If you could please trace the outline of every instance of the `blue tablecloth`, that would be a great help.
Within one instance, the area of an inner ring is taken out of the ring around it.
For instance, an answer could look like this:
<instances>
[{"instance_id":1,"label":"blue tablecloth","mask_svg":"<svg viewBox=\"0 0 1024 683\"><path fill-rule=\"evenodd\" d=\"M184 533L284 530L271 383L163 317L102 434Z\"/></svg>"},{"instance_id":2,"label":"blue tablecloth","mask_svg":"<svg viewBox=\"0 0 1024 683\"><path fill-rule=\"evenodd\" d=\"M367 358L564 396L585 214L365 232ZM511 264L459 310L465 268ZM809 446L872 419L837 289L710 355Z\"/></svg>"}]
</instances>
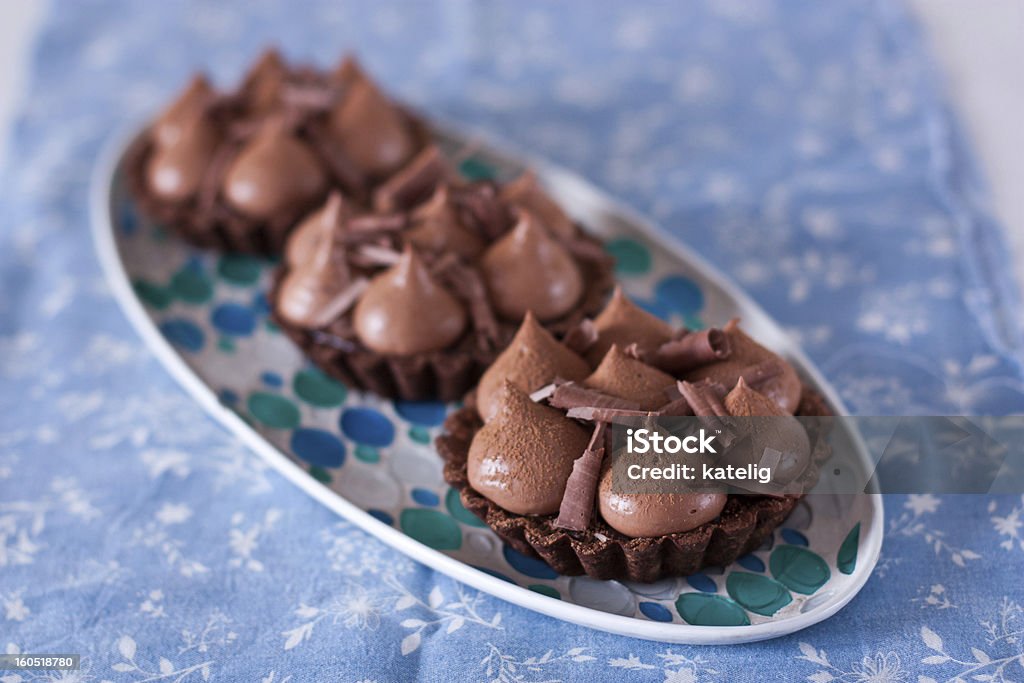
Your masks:
<instances>
[{"instance_id":1,"label":"blue tablecloth","mask_svg":"<svg viewBox=\"0 0 1024 683\"><path fill-rule=\"evenodd\" d=\"M102 141L122 123L137 120L171 94L194 68L209 67L223 83L235 79L262 44L277 42L290 56L325 63L353 48L394 91L431 113L477 125L571 167L636 206L729 272L796 335L856 412L962 414L1023 411L1021 318L998 227L991 222L914 23L892 2L524 3L450 1L435 4L375 2L247 3L60 3L53 9L38 44L30 93L12 139L0 200L0 646L10 652L80 652L85 657L81 680L402 680L666 680L805 679L815 681L1024 680L1024 501L1019 497L894 496L887 499L887 531L881 564L862 593L834 618L799 633L766 643L724 648L671 646L609 635L543 617L467 589L408 560L329 513L272 472L203 414L144 349L107 291L92 250L87 223L87 179Z\"/></svg>"}]
</instances>

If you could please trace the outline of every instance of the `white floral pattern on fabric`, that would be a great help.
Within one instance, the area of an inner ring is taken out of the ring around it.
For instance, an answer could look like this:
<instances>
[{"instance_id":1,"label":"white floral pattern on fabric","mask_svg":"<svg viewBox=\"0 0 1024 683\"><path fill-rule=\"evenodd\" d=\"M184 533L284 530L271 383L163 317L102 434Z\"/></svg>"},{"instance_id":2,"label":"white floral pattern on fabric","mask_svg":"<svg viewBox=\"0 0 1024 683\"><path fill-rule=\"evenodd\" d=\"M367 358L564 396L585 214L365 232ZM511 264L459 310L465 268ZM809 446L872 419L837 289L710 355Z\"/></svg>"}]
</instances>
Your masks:
<instances>
[{"instance_id":1,"label":"white floral pattern on fabric","mask_svg":"<svg viewBox=\"0 0 1024 683\"><path fill-rule=\"evenodd\" d=\"M898 4L838 0L807 7L769 0L692 3L495 2L373 3L313 0L299 12L277 2L68 3L50 17L39 42L32 83L6 162L0 247L0 618L7 652L67 651L83 654L83 669L64 681L257 680L274 683L322 678L357 681L429 679L724 681L750 678L752 661L782 680L840 681L1023 680L1020 577L1024 572L1024 499L1013 497L918 496L887 499L890 524L877 574L851 604L826 623L777 641L725 648L670 648L568 625L483 596L424 569L330 514L273 473L203 414L147 353L108 294L88 240L86 182L102 141L121 124L145 117L203 64L223 83L235 79L264 43L277 43L291 56L325 61L354 48L388 87L429 113L473 124L572 168L646 213L740 281L805 347L855 411L864 414L1024 413L1020 308L1001 248L1001 235L980 202L974 172L941 97L915 27ZM59 678L5 671L2 683Z\"/></svg>"}]
</instances>

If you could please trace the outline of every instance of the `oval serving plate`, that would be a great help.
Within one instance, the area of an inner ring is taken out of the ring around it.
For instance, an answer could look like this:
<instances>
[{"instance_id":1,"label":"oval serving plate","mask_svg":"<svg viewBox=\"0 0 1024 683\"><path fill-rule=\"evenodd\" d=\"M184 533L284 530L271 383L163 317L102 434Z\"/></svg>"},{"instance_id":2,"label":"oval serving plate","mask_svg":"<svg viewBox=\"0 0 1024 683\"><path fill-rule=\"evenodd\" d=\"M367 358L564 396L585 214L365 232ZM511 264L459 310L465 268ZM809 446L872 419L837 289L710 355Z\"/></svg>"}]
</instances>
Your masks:
<instances>
[{"instance_id":1,"label":"oval serving plate","mask_svg":"<svg viewBox=\"0 0 1024 683\"><path fill-rule=\"evenodd\" d=\"M120 170L130 135L112 141L94 172L91 193L92 226L99 257L116 298L145 342L180 384L211 414L294 484L327 507L411 557L462 582L510 602L564 620L619 634L674 643L715 644L750 642L792 633L834 615L863 587L878 559L883 535L883 511L879 495L809 495L763 547L729 567L645 585L560 576L543 563L506 548L489 529L462 507L456 494L443 482L441 462L431 444L448 408L440 403L391 402L350 390L318 373L267 318L266 287L274 265L263 258L198 251L138 214ZM758 305L690 250L658 233L650 224L571 173L509 151L479 135L448 128L436 136L467 176L508 179L527 166L534 168L553 196L592 232L604 240L617 259L617 275L629 295L651 311L678 324L699 327L740 316L752 337L787 357L842 415L845 408L821 375ZM864 468L869 462L857 433L838 433L859 450Z\"/></svg>"}]
</instances>

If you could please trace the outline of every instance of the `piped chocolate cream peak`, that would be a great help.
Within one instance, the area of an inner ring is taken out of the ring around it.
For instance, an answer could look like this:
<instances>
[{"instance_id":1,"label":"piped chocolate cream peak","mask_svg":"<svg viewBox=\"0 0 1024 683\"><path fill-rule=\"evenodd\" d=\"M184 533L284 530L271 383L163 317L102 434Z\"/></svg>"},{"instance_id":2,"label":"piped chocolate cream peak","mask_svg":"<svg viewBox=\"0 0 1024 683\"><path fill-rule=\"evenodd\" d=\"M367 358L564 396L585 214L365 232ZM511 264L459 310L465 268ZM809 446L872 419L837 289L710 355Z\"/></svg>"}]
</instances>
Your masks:
<instances>
[{"instance_id":1,"label":"piped chocolate cream peak","mask_svg":"<svg viewBox=\"0 0 1024 683\"><path fill-rule=\"evenodd\" d=\"M312 261L321 252L329 249L327 245L348 216L348 207L341 194L336 191L330 194L324 205L306 217L296 228L285 245L285 262L290 269L301 268L305 264Z\"/></svg>"},{"instance_id":2,"label":"piped chocolate cream peak","mask_svg":"<svg viewBox=\"0 0 1024 683\"><path fill-rule=\"evenodd\" d=\"M748 386L741 376L734 387L726 396L723 403L731 416L757 418L743 422L745 447L735 449L736 464L741 465L751 462L760 465L766 465L771 461L773 482L780 484L789 483L805 471L810 461L811 447L808 434L799 420L783 410L773 401Z\"/></svg>"},{"instance_id":3,"label":"piped chocolate cream peak","mask_svg":"<svg viewBox=\"0 0 1024 683\"><path fill-rule=\"evenodd\" d=\"M572 220L552 198L546 194L539 184L536 176L532 171L526 170L519 177L502 187L500 195L503 200L532 212L551 233L563 239L570 239L575 233L575 226Z\"/></svg>"},{"instance_id":4,"label":"piped chocolate cream peak","mask_svg":"<svg viewBox=\"0 0 1024 683\"><path fill-rule=\"evenodd\" d=\"M729 337L729 346L731 350L727 358L697 368L685 374L686 381L695 382L707 378L729 389L735 387L740 376L769 360L777 371L755 385L757 392L772 400L786 413L794 414L799 404L801 392L801 382L793 367L776 354L754 341L739 328L738 319L733 319L721 329Z\"/></svg>"},{"instance_id":5,"label":"piped chocolate cream peak","mask_svg":"<svg viewBox=\"0 0 1024 683\"><path fill-rule=\"evenodd\" d=\"M583 279L579 268L567 249L549 234L532 213L520 208L517 225L488 249L481 260L483 273L496 310L505 319L520 320L529 309L542 323L568 314L580 300L584 287Z\"/></svg>"},{"instance_id":6,"label":"piped chocolate cream peak","mask_svg":"<svg viewBox=\"0 0 1024 683\"><path fill-rule=\"evenodd\" d=\"M660 536L688 531L719 517L729 497L725 493L703 492L679 494L653 493L629 494L612 491L612 471L610 467L603 472L598 490L598 510L605 522L615 530L627 536L636 538Z\"/></svg>"},{"instance_id":7,"label":"piped chocolate cream peak","mask_svg":"<svg viewBox=\"0 0 1024 683\"><path fill-rule=\"evenodd\" d=\"M541 326L531 312L527 312L520 327L510 344L484 373L477 388L476 398L477 410L485 421L492 419L499 409L500 396L504 383L509 382L521 391L528 394L559 378L576 381L581 380L589 374L590 368L582 358L559 342L545 329Z\"/></svg>"},{"instance_id":8,"label":"piped chocolate cream peak","mask_svg":"<svg viewBox=\"0 0 1024 683\"><path fill-rule=\"evenodd\" d=\"M484 242L477 233L461 224L457 210L451 199L450 190L445 184L437 188L433 195L427 202L416 209L412 218L412 227L405 233L408 240L418 248L439 253L448 252L454 253L468 261L474 260L484 249Z\"/></svg>"},{"instance_id":9,"label":"piped chocolate cream peak","mask_svg":"<svg viewBox=\"0 0 1024 683\"><path fill-rule=\"evenodd\" d=\"M297 210L323 194L327 186L326 174L314 155L292 132L282 118L274 118L264 124L259 131L243 148L228 170L223 183L223 192L230 205L242 213L254 219L266 219Z\"/></svg>"},{"instance_id":10,"label":"piped chocolate cream peak","mask_svg":"<svg viewBox=\"0 0 1024 683\"><path fill-rule=\"evenodd\" d=\"M186 128L192 125L195 120L202 115L214 97L214 91L206 77L202 74L196 74L185 89L178 97L160 116L152 126L152 135L158 147L168 147L179 142L183 135Z\"/></svg>"},{"instance_id":11,"label":"piped chocolate cream peak","mask_svg":"<svg viewBox=\"0 0 1024 683\"><path fill-rule=\"evenodd\" d=\"M470 486L501 507L515 514L552 514L558 512L575 459L585 452L591 433L557 410L534 402L511 382L506 380L500 387L495 417L477 432L469 448L467 470Z\"/></svg>"},{"instance_id":12,"label":"piped chocolate cream peak","mask_svg":"<svg viewBox=\"0 0 1024 683\"><path fill-rule=\"evenodd\" d=\"M675 380L670 376L653 367L626 355L618 346L613 344L605 355L597 369L582 382L585 386L613 396L635 402L639 405L641 410L654 411L668 402L667 389L675 384Z\"/></svg>"},{"instance_id":13,"label":"piped chocolate cream peak","mask_svg":"<svg viewBox=\"0 0 1024 683\"><path fill-rule=\"evenodd\" d=\"M467 322L467 313L462 303L437 282L411 246L407 246L400 259L395 265L374 278L357 303L354 313L355 331L360 341L368 348L382 354L407 355L444 349L456 341L464 332Z\"/></svg>"},{"instance_id":14,"label":"piped chocolate cream peak","mask_svg":"<svg viewBox=\"0 0 1024 683\"><path fill-rule=\"evenodd\" d=\"M261 55L245 76L240 91L245 99L249 115L265 115L278 108L280 103L280 95L288 76L288 67L280 52L274 48L268 48Z\"/></svg>"},{"instance_id":15,"label":"piped chocolate cream peak","mask_svg":"<svg viewBox=\"0 0 1024 683\"><path fill-rule=\"evenodd\" d=\"M288 268L287 275L282 279L276 299L277 312L286 320L296 325L310 329L326 327L352 306L367 284L364 278L353 281L344 260L336 252L341 246L333 242L332 237L344 209L342 198L336 192L328 200L326 205L309 216L300 226L289 242L285 257Z\"/></svg>"},{"instance_id":16,"label":"piped chocolate cream peak","mask_svg":"<svg viewBox=\"0 0 1024 683\"><path fill-rule=\"evenodd\" d=\"M197 195L220 140L220 135L213 123L200 110L194 112L190 121L182 123L173 142L166 145L156 145L145 169L147 186L154 195L167 202L183 202Z\"/></svg>"},{"instance_id":17,"label":"piped chocolate cream peak","mask_svg":"<svg viewBox=\"0 0 1024 683\"><path fill-rule=\"evenodd\" d=\"M616 344L623 348L635 343L640 351L646 353L653 351L672 338L673 330L669 324L633 303L623 292L621 286L616 286L613 294L607 305L593 321L598 338L587 351L587 358L590 363L595 365L600 362L612 345Z\"/></svg>"},{"instance_id":18,"label":"piped chocolate cream peak","mask_svg":"<svg viewBox=\"0 0 1024 683\"><path fill-rule=\"evenodd\" d=\"M401 112L369 79L362 77L352 80L339 105L331 112L329 125L332 134L352 161L366 174L375 178L382 178L396 171L416 153L417 145L413 132Z\"/></svg>"}]
</instances>

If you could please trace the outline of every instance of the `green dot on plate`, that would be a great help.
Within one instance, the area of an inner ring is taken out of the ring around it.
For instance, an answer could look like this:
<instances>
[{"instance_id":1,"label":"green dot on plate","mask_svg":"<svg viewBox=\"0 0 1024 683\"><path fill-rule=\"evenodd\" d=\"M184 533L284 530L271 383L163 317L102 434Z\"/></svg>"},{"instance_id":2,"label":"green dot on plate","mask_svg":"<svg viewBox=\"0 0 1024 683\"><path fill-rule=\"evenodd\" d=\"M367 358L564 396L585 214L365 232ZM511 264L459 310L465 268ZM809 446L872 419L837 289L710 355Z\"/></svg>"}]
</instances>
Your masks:
<instances>
[{"instance_id":1,"label":"green dot on plate","mask_svg":"<svg viewBox=\"0 0 1024 683\"><path fill-rule=\"evenodd\" d=\"M559 591L553 587L541 584L533 584L528 586L529 590L556 599L561 599Z\"/></svg>"},{"instance_id":2,"label":"green dot on plate","mask_svg":"<svg viewBox=\"0 0 1024 683\"><path fill-rule=\"evenodd\" d=\"M218 262L217 271L219 276L230 283L243 286L255 283L259 278L261 270L261 261L254 256L243 254L225 254Z\"/></svg>"},{"instance_id":3,"label":"green dot on plate","mask_svg":"<svg viewBox=\"0 0 1024 683\"><path fill-rule=\"evenodd\" d=\"M476 157L469 157L460 163L459 167L459 171L461 175L470 180L484 180L493 179L496 175L496 171L494 167L480 159Z\"/></svg>"},{"instance_id":4,"label":"green dot on plate","mask_svg":"<svg viewBox=\"0 0 1024 683\"><path fill-rule=\"evenodd\" d=\"M279 333L280 329L278 325L271 321L272 320L267 319L265 323L266 330L272 333Z\"/></svg>"},{"instance_id":5,"label":"green dot on plate","mask_svg":"<svg viewBox=\"0 0 1024 683\"><path fill-rule=\"evenodd\" d=\"M485 523L467 509L463 505L458 491L450 487L445 497L445 506L453 518L467 525L477 527L484 527Z\"/></svg>"},{"instance_id":6,"label":"green dot on plate","mask_svg":"<svg viewBox=\"0 0 1024 683\"><path fill-rule=\"evenodd\" d=\"M726 585L728 593L734 600L748 610L757 614L765 616L770 616L792 601L791 595L785 586L770 578L762 575L745 572L732 572L727 578Z\"/></svg>"},{"instance_id":7,"label":"green dot on plate","mask_svg":"<svg viewBox=\"0 0 1024 683\"><path fill-rule=\"evenodd\" d=\"M293 389L297 396L304 401L317 407L326 408L339 406L345 401L347 394L347 388L316 369L305 369L296 373L293 379Z\"/></svg>"},{"instance_id":8,"label":"green dot on plate","mask_svg":"<svg viewBox=\"0 0 1024 683\"><path fill-rule=\"evenodd\" d=\"M431 440L429 430L419 426L413 426L409 431L409 436L412 440L422 444L429 444Z\"/></svg>"},{"instance_id":9,"label":"green dot on plate","mask_svg":"<svg viewBox=\"0 0 1024 683\"><path fill-rule=\"evenodd\" d=\"M286 398L277 395L264 392L254 392L247 400L248 411L258 421L268 427L280 429L292 429L298 426L300 422L300 415L299 410L295 404Z\"/></svg>"},{"instance_id":10,"label":"green dot on plate","mask_svg":"<svg viewBox=\"0 0 1024 683\"><path fill-rule=\"evenodd\" d=\"M409 508L403 510L400 516L400 526L406 534L432 548L442 550L455 550L460 548L462 543L462 534L460 528L453 518L443 513L434 510L419 508Z\"/></svg>"},{"instance_id":11,"label":"green dot on plate","mask_svg":"<svg viewBox=\"0 0 1024 683\"><path fill-rule=\"evenodd\" d=\"M150 282L142 280L138 280L133 283L133 288L139 298L152 307L159 310L167 308L170 304L172 300L172 295L168 290L160 286Z\"/></svg>"},{"instance_id":12,"label":"green dot on plate","mask_svg":"<svg viewBox=\"0 0 1024 683\"><path fill-rule=\"evenodd\" d=\"M781 583L794 592L811 595L819 588L827 582L831 574L830 570L824 559L808 549L803 547L790 545L780 545L775 548L770 557L769 564L772 575Z\"/></svg>"},{"instance_id":13,"label":"green dot on plate","mask_svg":"<svg viewBox=\"0 0 1024 683\"><path fill-rule=\"evenodd\" d=\"M694 331L699 330L703 330L706 326L702 319L698 316L693 314L683 315L684 325L689 329Z\"/></svg>"},{"instance_id":14,"label":"green dot on plate","mask_svg":"<svg viewBox=\"0 0 1024 683\"><path fill-rule=\"evenodd\" d=\"M379 452L375 448L364 445L359 445L355 450L355 457L359 460L368 463L375 463L379 462L380 458Z\"/></svg>"},{"instance_id":15,"label":"green dot on plate","mask_svg":"<svg viewBox=\"0 0 1024 683\"><path fill-rule=\"evenodd\" d=\"M606 249L615 259L615 271L621 275L643 275L650 271L652 263L651 255L646 246L630 238L618 238L607 243Z\"/></svg>"},{"instance_id":16,"label":"green dot on plate","mask_svg":"<svg viewBox=\"0 0 1024 683\"><path fill-rule=\"evenodd\" d=\"M224 337L218 340L218 348L223 351L227 353L233 353L236 349L234 341L226 337Z\"/></svg>"},{"instance_id":17,"label":"green dot on plate","mask_svg":"<svg viewBox=\"0 0 1024 683\"><path fill-rule=\"evenodd\" d=\"M330 473L322 467L316 466L311 466L308 471L311 476L319 482L327 484L331 482L332 478Z\"/></svg>"},{"instance_id":18,"label":"green dot on plate","mask_svg":"<svg viewBox=\"0 0 1024 683\"><path fill-rule=\"evenodd\" d=\"M194 304L204 303L212 297L213 291L213 286L211 281L198 267L186 266L177 272L171 279L170 288L175 297L187 303Z\"/></svg>"},{"instance_id":19,"label":"green dot on plate","mask_svg":"<svg viewBox=\"0 0 1024 683\"><path fill-rule=\"evenodd\" d=\"M675 602L676 608L682 618L689 624L707 626L738 626L749 625L749 619L745 611L737 604L730 599L715 595L704 593L683 593Z\"/></svg>"},{"instance_id":20,"label":"green dot on plate","mask_svg":"<svg viewBox=\"0 0 1024 683\"><path fill-rule=\"evenodd\" d=\"M840 572L847 575L852 574L856 567L857 557L859 544L860 522L858 522L850 531L844 540L839 549L837 557L837 566Z\"/></svg>"}]
</instances>

